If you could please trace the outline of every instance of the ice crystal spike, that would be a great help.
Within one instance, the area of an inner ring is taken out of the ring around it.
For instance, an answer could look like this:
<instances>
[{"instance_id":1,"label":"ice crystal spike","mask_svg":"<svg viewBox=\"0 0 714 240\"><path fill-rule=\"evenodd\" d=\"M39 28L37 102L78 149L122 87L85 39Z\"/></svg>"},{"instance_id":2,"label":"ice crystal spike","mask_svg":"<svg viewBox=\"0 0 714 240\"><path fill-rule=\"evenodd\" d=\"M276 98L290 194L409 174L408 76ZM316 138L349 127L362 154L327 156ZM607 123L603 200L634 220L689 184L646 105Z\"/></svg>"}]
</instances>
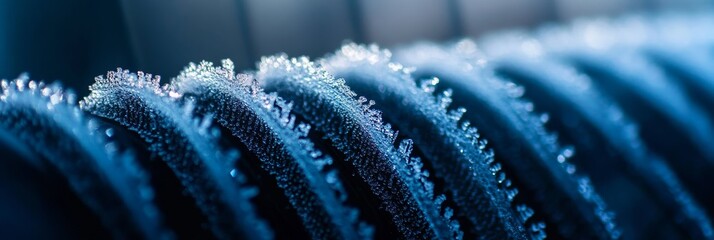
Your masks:
<instances>
[{"instance_id":1,"label":"ice crystal spike","mask_svg":"<svg viewBox=\"0 0 714 240\"><path fill-rule=\"evenodd\" d=\"M639 214L622 214L618 216L618 222L623 231L623 239L645 239L643 230L649 225L659 225L656 229L647 230L648 234L661 231L655 234L667 238L687 238L700 239L713 237L711 222L702 209L683 187L666 162L649 151L640 138L635 126L614 103L592 88L590 79L563 65L549 60L530 61L521 59L510 58L500 61L495 67L497 71L529 89L525 96L534 100L537 105L556 116L546 125L558 131L564 142L574 143L579 152L571 160L591 176L592 183L602 194L606 203L619 213L627 213L637 206L637 211L648 212L650 217L643 219ZM686 235L666 235L670 232L688 234ZM620 176L617 181L612 181L613 174ZM672 227L680 230L672 231Z\"/></svg>"},{"instance_id":2,"label":"ice crystal spike","mask_svg":"<svg viewBox=\"0 0 714 240\"><path fill-rule=\"evenodd\" d=\"M394 148L394 142L396 135L389 126L382 123L380 112L369 108L371 104L364 98L355 99L356 95L345 85L343 80L334 78L322 68L305 58L290 58L283 55L263 58L258 66L257 79L267 92L276 92L282 97L295 103L293 110L311 124L315 131L320 131L348 158L361 178L369 185L371 193L381 200L383 208L390 214L394 224L402 236L407 239L460 238L462 234L453 220L444 217L440 211L440 204L436 204L432 185L426 178L427 174L422 169L422 164L418 158L411 158L408 152L401 152Z\"/></svg>"},{"instance_id":3,"label":"ice crystal spike","mask_svg":"<svg viewBox=\"0 0 714 240\"><path fill-rule=\"evenodd\" d=\"M461 222L463 227L471 225L470 229L463 229L467 238L500 239L522 239L529 235L524 224L527 218L521 220L515 206L508 200L504 183L507 179L502 171L494 175L489 169L492 163L492 155L478 148L482 144L474 127L461 128L458 123L464 111L462 107L450 112L442 105L451 101L447 95L439 101L432 94L439 79L424 80L419 88L404 67L398 64L390 62L390 53L374 45L366 46L347 44L334 54L327 57L322 63L329 72L337 77L345 79L347 85L358 94L374 100L387 119L404 134L414 140L415 147L419 148L435 171L437 177L445 182L445 188L449 191L459 210L456 215L469 220ZM526 205L520 205L519 209L530 211Z\"/></svg>"},{"instance_id":4,"label":"ice crystal spike","mask_svg":"<svg viewBox=\"0 0 714 240\"><path fill-rule=\"evenodd\" d=\"M259 156L262 166L274 176L290 202L302 219L302 223L313 239L370 239L371 227L358 219L358 215L354 214L357 210L348 206L344 200L348 197L339 179L331 179L335 173L331 157L319 151L308 138L309 125L295 125L295 116L291 115L291 105L283 100L272 95L265 94L255 82L253 77L245 74L236 76L230 60L224 60L222 66L214 67L212 63L204 62L189 65L178 77L173 80L170 88L174 96L192 97L196 102L196 110L201 113L212 113L217 122L243 141L253 153Z\"/></svg>"},{"instance_id":5,"label":"ice crystal spike","mask_svg":"<svg viewBox=\"0 0 714 240\"><path fill-rule=\"evenodd\" d=\"M523 197L546 221L548 235L565 238L577 237L607 239L619 238L621 234L613 219L613 215L606 207L602 199L589 184L586 178L576 173L576 168L564 158L559 159L561 149L556 136L545 130L539 117L533 113L534 105L514 95L514 91L520 91L516 85L505 83L480 66L483 60L473 42L464 41L449 47L441 47L436 45L422 44L398 51L395 55L397 61L407 66L416 67L412 75L418 77L439 77L441 84L454 90L454 104L464 107L469 111L463 117L477 126L481 126L480 131L483 136L490 140L500 162L507 166L520 190L519 197Z\"/></svg>"},{"instance_id":6,"label":"ice crystal spike","mask_svg":"<svg viewBox=\"0 0 714 240\"><path fill-rule=\"evenodd\" d=\"M150 151L166 163L174 172L188 193L195 199L195 203L207 217L209 226L216 238L232 238L239 237L271 239L272 233L264 222L257 218L249 199L252 195L252 188L242 184L243 175L234 168L236 155L221 150L216 144L215 136L206 122L193 118L191 103L181 107L166 96L166 92L159 87L159 78L142 72L132 73L126 70L119 69L107 73L106 77L98 76L95 83L90 87L91 93L80 102L80 108L97 116L112 120L140 135L149 146Z\"/></svg>"},{"instance_id":7,"label":"ice crystal spike","mask_svg":"<svg viewBox=\"0 0 714 240\"><path fill-rule=\"evenodd\" d=\"M2 91L0 95L0 127L14 139L15 144L24 145L26 150L41 160L31 163L42 172L57 171L80 199L98 216L105 228L116 238L171 239L171 233L163 227L162 220L151 197L152 187L147 184L147 175L127 153L114 151L113 144L102 137L101 130L95 129L88 118L74 105L75 97L72 93L64 90L57 84L47 85L43 83L30 80L23 76L12 81L1 81Z\"/></svg>"},{"instance_id":8,"label":"ice crystal spike","mask_svg":"<svg viewBox=\"0 0 714 240\"><path fill-rule=\"evenodd\" d=\"M685 93L681 87L673 83L661 70L646 60L640 54L617 49L604 53L573 53L569 58L577 68L597 80L593 82L595 87L604 92L609 92L614 100L627 112L631 114L642 130L640 133L648 146L666 159L685 185L699 202L706 203L714 202L714 195L706 183L700 180L706 179L710 172L714 170L714 148L710 147L714 139L714 122L708 118L703 109ZM710 206L709 212L714 214L714 209Z\"/></svg>"}]
</instances>

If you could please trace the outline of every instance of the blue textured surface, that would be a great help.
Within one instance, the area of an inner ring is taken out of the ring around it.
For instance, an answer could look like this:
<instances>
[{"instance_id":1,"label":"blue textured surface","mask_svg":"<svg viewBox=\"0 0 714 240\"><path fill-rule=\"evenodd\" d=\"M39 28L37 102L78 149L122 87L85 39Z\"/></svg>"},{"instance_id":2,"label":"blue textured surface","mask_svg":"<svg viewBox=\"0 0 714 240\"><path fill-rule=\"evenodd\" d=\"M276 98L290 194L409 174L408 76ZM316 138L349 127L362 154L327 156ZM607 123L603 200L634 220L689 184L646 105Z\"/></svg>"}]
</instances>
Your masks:
<instances>
[{"instance_id":1,"label":"blue textured surface","mask_svg":"<svg viewBox=\"0 0 714 240\"><path fill-rule=\"evenodd\" d=\"M158 76L119 69L98 77L77 107L75 94L55 84L49 85L23 77L1 82L0 105L0 235L9 238L275 239L714 239L712 221L714 214L714 147L714 14L660 14L572 22L568 25L546 26L530 32L510 30L481 38L440 44L424 42L389 50L373 45L346 43L337 51L317 60L280 54L262 58L254 70L236 74L232 61L190 63L178 76L163 84Z\"/></svg>"}]
</instances>

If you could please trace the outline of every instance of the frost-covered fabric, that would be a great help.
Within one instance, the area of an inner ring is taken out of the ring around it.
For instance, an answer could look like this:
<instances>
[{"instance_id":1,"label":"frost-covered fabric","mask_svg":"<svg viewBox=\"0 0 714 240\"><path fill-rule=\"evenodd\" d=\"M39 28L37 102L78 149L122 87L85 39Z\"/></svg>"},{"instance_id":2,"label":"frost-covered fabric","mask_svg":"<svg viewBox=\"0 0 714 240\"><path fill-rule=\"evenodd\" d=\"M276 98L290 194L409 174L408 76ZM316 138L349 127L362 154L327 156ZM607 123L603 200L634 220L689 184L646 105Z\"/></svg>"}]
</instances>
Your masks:
<instances>
[{"instance_id":1,"label":"frost-covered fabric","mask_svg":"<svg viewBox=\"0 0 714 240\"><path fill-rule=\"evenodd\" d=\"M0 82L0 232L10 238L237 239L714 239L714 175L714 14L661 14L590 20L542 27L532 31L508 31L473 39L444 43L413 43L390 50L377 46L348 43L321 58L292 57L282 54L265 57L253 68L238 74L229 58L215 66L209 62L192 63L162 87L159 76L119 69L96 78L90 93L75 106L76 96L61 87L21 78Z\"/></svg>"},{"instance_id":2,"label":"frost-covered fabric","mask_svg":"<svg viewBox=\"0 0 714 240\"><path fill-rule=\"evenodd\" d=\"M389 61L391 53L376 46L361 46L354 44L347 44L333 55L327 57L323 63L328 71L344 79L347 85L356 92L377 101L375 106L382 110L385 117L404 134L413 138L415 148L420 148L438 178L443 180L445 187L452 197L461 211L456 213L468 223L463 230L481 237L499 239L540 238L545 236L542 231L529 232L524 224L532 215L530 207L514 204L508 193L517 191L503 172L494 167L493 151L485 149L486 142L479 139L479 132L466 121L460 122L465 108L447 109L452 101L451 90L447 90L433 97L438 79L430 79L422 81L419 86L409 75L408 71L400 65Z\"/></svg>"},{"instance_id":3,"label":"frost-covered fabric","mask_svg":"<svg viewBox=\"0 0 714 240\"><path fill-rule=\"evenodd\" d=\"M182 106L166 97L166 93L159 86L159 78L142 72L132 73L127 70L109 71L106 77L97 77L95 84L90 87L91 93L79 103L81 108L96 115L115 121L140 135L149 146L150 151L156 155L170 167L178 177L188 193L195 199L195 203L207 217L209 226L217 238L249 237L254 238L272 238L271 233L263 221L255 216L254 209L249 199L258 190L242 184L243 175L235 166L238 156L237 151L222 151L215 141L219 133L211 127L211 118L198 119L193 117L193 105L189 103Z\"/></svg>"},{"instance_id":4,"label":"frost-covered fabric","mask_svg":"<svg viewBox=\"0 0 714 240\"><path fill-rule=\"evenodd\" d=\"M221 67L213 67L211 63L205 62L190 65L172 82L170 95L181 96L195 100L198 111L212 115L219 124L230 130L232 134L240 138L254 154L258 155L264 168L277 179L277 183L302 219L304 228L309 232L312 238L321 239L333 238L352 239L359 238L366 239L371 238L371 227L367 224L359 221L359 211L348 206L346 202L348 197L340 181L335 180L336 170L331 166L333 159L319 151L307 137L311 125L304 123L296 124L295 116L291 116L291 105L273 94L265 94L250 75L235 75L231 60L224 60Z\"/></svg>"},{"instance_id":5,"label":"frost-covered fabric","mask_svg":"<svg viewBox=\"0 0 714 240\"><path fill-rule=\"evenodd\" d=\"M0 129L9 136L5 136L18 144L30 147L22 153L37 156L28 159L36 159L30 164L44 171L57 171L78 196L99 218L106 229L114 238L142 238L163 239L172 238L172 233L163 227L161 216L153 202L153 188L148 184L146 170L141 169L130 154L119 152L115 143L106 140L105 132L112 129L100 129L91 118L87 118L75 104L76 98L71 92L67 92L57 84L47 85L42 82L31 80L24 76L12 81L0 81L2 89L0 96ZM8 161L17 160L6 156L4 160Z\"/></svg>"},{"instance_id":6,"label":"frost-covered fabric","mask_svg":"<svg viewBox=\"0 0 714 240\"><path fill-rule=\"evenodd\" d=\"M295 102L294 110L307 119L316 129L324 133L342 153L349 157L357 172L370 187L370 192L382 201L382 206L392 215L392 220L404 238L461 238L459 223L453 219L453 210L443 206L446 196L434 194L433 183L427 179L429 172L424 168L420 158L412 156L412 141L408 139L396 144L397 134L389 125L383 125L380 112L371 108L375 103L363 97L356 98L356 94L347 87L342 79L336 79L324 70L306 58L290 58L283 55L264 58L259 65L257 77L263 87L268 91L276 91L280 96Z\"/></svg>"}]
</instances>

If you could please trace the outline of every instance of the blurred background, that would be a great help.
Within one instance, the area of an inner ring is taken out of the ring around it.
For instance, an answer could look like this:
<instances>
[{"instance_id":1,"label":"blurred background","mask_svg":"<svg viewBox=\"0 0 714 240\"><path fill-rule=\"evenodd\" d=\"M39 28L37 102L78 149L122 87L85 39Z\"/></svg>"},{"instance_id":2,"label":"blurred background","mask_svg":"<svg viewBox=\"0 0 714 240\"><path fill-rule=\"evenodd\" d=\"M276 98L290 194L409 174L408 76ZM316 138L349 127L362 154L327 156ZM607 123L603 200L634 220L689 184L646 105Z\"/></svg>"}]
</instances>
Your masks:
<instances>
[{"instance_id":1,"label":"blurred background","mask_svg":"<svg viewBox=\"0 0 714 240\"><path fill-rule=\"evenodd\" d=\"M361 43L376 43L386 47L422 40L443 41L464 37L477 37L486 32L511 28L527 28L550 22L561 22L580 17L599 16L614 16L629 12L639 12L694 9L714 6L714 1L704 0L444 0L245 0L82 0L57 1L36 0L0 0L0 78L13 78L24 72L30 73L32 79L50 81L59 80L83 96L94 77L119 67L159 74L167 78L175 76L188 62L206 60L215 62L225 58L232 58L239 69L250 69L261 56L284 52L292 56L304 55L318 57L334 50L347 39Z\"/></svg>"}]
</instances>

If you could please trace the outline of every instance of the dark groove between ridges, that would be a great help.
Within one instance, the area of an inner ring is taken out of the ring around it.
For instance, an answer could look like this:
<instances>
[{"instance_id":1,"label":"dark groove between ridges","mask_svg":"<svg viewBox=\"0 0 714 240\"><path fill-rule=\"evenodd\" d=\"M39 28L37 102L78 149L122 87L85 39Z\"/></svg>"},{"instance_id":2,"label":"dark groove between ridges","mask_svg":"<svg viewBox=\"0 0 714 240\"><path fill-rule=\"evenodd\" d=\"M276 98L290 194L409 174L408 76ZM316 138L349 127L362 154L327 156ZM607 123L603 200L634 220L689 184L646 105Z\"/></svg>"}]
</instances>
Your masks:
<instances>
[{"instance_id":1,"label":"dark groove between ridges","mask_svg":"<svg viewBox=\"0 0 714 240\"><path fill-rule=\"evenodd\" d=\"M702 203L708 203L710 214L713 210L710 203L714 202L714 195L710 183L701 179L709 179L711 174L714 170L714 160L708 156L708 152L714 151L710 143L705 144L701 142L695 143L695 138L691 135L691 131L698 131L700 135L703 129L695 129L698 127L686 126L690 120L692 124L707 125L711 129L714 125L701 122L703 116L699 115L686 117L678 115L669 108L661 106L656 102L656 98L663 98L665 102L668 95L649 96L636 86L628 85L626 81L628 76L621 76L617 74L618 69L614 69L606 63L597 63L596 59L605 60L601 58L590 58L590 56L572 56L570 60L575 67L592 78L595 87L606 93L621 106L625 112L635 120L641 130L640 133L645 143L655 152L662 155L697 200ZM687 103L686 108L698 106L695 104ZM714 138L714 134L707 137ZM670 91L677 91L675 88Z\"/></svg>"},{"instance_id":2,"label":"dark groove between ridges","mask_svg":"<svg viewBox=\"0 0 714 240\"><path fill-rule=\"evenodd\" d=\"M578 84L588 84L584 81L566 84L575 80L576 74L558 70L559 65L511 59L503 61L495 66L497 72L508 80L512 80L526 88L525 97L532 100L539 108L551 114L546 126L558 132L563 142L575 144L578 153L571 159L592 178L594 185L611 208L619 214L617 220L619 226L623 227L623 237L627 239L668 238L705 238L700 225L711 227L708 219L704 222L686 213L688 207L695 207L700 211L698 204L687 201L679 202L679 198L689 198L688 193L679 193L666 183L673 181L678 185L677 180L661 172L670 168L661 159L648 151L632 128L632 124L619 115L623 114L617 107L606 101L594 90L577 90ZM647 213L647 217L642 216L642 212ZM570 94L566 91L579 93Z\"/></svg>"},{"instance_id":3,"label":"dark groove between ridges","mask_svg":"<svg viewBox=\"0 0 714 240\"><path fill-rule=\"evenodd\" d=\"M195 204L195 200L187 194L185 188L167 164L156 154L150 151L149 145L142 139L140 135L127 129L116 121L98 116L96 119L99 125L103 128L111 128L114 134L109 138L118 143L121 150L129 151L133 152L137 162L139 164L150 173L151 177L149 178L150 184L155 190L155 201L158 208L164 218L165 223L169 229L173 231L179 239L214 239L213 235L205 225L209 221L206 217Z\"/></svg>"},{"instance_id":4,"label":"dark groove between ridges","mask_svg":"<svg viewBox=\"0 0 714 240\"><path fill-rule=\"evenodd\" d=\"M556 144L536 128L530 120L525 121L522 117L524 109L516 110L515 108L524 108L529 104L522 101L520 106L515 98L506 95L505 84L498 86L485 69L465 70L461 64L468 63L454 56L446 56L444 50L432 48L431 52L440 55L423 55L421 59L409 58L409 51L416 51L416 48L402 50L396 54L396 61L415 69L412 74L415 79L440 78L439 88L453 90L453 104L468 109L463 117L478 127L482 135L489 140L489 146L497 153L496 160L504 164L507 171L521 191L518 196L525 200L530 206L535 208L536 214L541 213L547 225L546 231L549 236L557 238L581 238L603 239L616 238L619 233L615 232L601 219L602 209L597 203L598 199L586 200L584 195L579 192L578 183L557 161L559 149L550 149ZM444 61L454 61L449 64Z\"/></svg>"},{"instance_id":5,"label":"dark groove between ridges","mask_svg":"<svg viewBox=\"0 0 714 240\"><path fill-rule=\"evenodd\" d=\"M99 219L96 223L102 224L104 229L115 238L172 238L172 234L163 228L160 214L156 213L152 197L141 193L152 193L153 189L146 184L143 169L136 167L133 159L115 149L116 144L108 141L104 138L100 129L74 105L74 94L65 92L58 84L46 85L41 82L29 81L24 77L11 82L2 81L3 92L0 103L0 125L14 135L15 139L26 146L44 161L31 163L41 171L53 172L63 177L58 182L67 184L77 196ZM96 234L100 227L87 232Z\"/></svg>"},{"instance_id":6,"label":"dark groove between ridges","mask_svg":"<svg viewBox=\"0 0 714 240\"><path fill-rule=\"evenodd\" d=\"M194 118L191 106L180 106L175 102L163 96L158 87L158 78L152 78L150 74L135 74L120 70L116 72L109 72L107 78L98 77L96 82L90 89L92 93L80 103L83 109L96 115L114 120L138 135L149 145L149 150L167 164L180 181L186 193L190 194L195 204L208 221L200 226L191 226L198 228L209 228L216 238L271 238L272 234L263 221L256 217L248 198L256 192L244 188L243 175L235 166L236 155L223 150L217 141L214 128L210 128L210 121Z\"/></svg>"},{"instance_id":7,"label":"dark groove between ridges","mask_svg":"<svg viewBox=\"0 0 714 240\"><path fill-rule=\"evenodd\" d=\"M17 141L17 137L0 128L0 150L3 155L0 164L0 194L14 197L0 199L0 212L4 213L0 220L0 225L13 229L4 236L11 239L53 238L58 239L106 239L111 238L111 233L101 224L100 217L84 203L57 169L41 162L47 161L26 144ZM61 205L63 208L55 208L54 205ZM85 228L76 228L77 224Z\"/></svg>"},{"instance_id":8,"label":"dark groove between ridges","mask_svg":"<svg viewBox=\"0 0 714 240\"><path fill-rule=\"evenodd\" d=\"M349 195L347 202L350 206L355 206L360 212L360 218L369 223L375 228L374 239L394 239L399 238L400 234L397 228L391 218L391 214L382 207L381 201L378 197L371 193L370 187L360 176L356 167L350 162L350 158L343 152L336 148L331 139L324 133L314 130L309 133L308 137L315 143L316 148L336 159L333 163L338 172L338 177L343 184ZM300 114L296 114L297 122L307 122Z\"/></svg>"},{"instance_id":9,"label":"dark groove between ridges","mask_svg":"<svg viewBox=\"0 0 714 240\"><path fill-rule=\"evenodd\" d=\"M467 130L457 129L458 119L452 121L451 116L446 116L446 109L441 109L442 113L433 112L445 106L439 106L436 98L422 89L418 89L413 79L396 66L389 67L389 58L384 51L366 46L346 45L339 51L323 60L323 65L336 77L345 79L346 84L359 95L376 101L375 107L383 112L385 118L400 135L398 141L408 137L415 142L414 153L424 160L425 168L432 173L430 180L435 183L436 192L449 192L452 205L467 239L477 238L484 239L519 239L527 237L526 230L519 216L510 210L512 202L505 200L505 193L496 188L496 179L485 162L488 157L464 135ZM374 64L367 61L371 57L382 59ZM443 101L451 101L447 96ZM469 166L469 160L474 162Z\"/></svg>"},{"instance_id":10,"label":"dark groove between ridges","mask_svg":"<svg viewBox=\"0 0 714 240\"><path fill-rule=\"evenodd\" d=\"M295 103L293 110L309 122L316 131L322 132L335 143L335 147L344 153L355 155L348 158L356 168L359 175L369 184L372 193L380 198L383 206L389 211L393 221L404 238L433 238L444 237L448 230L446 221L435 215L432 202L425 202L425 192L413 192L415 181L404 175L410 169L401 169L400 163L392 162L398 157L392 146L385 146L385 144L393 144L390 139L376 139L385 136L381 124L378 129L372 121L356 115L366 114L367 109L356 110L365 107L351 97L351 92L338 81L335 81L320 68L315 68L305 59L289 59L282 56L262 60L261 66L266 67L257 74L258 80L267 92L275 92L281 97ZM282 75L286 70L272 70L273 64L291 65L293 69L287 68L287 71L295 71L297 76ZM279 71L274 73L269 71Z\"/></svg>"}]
</instances>

